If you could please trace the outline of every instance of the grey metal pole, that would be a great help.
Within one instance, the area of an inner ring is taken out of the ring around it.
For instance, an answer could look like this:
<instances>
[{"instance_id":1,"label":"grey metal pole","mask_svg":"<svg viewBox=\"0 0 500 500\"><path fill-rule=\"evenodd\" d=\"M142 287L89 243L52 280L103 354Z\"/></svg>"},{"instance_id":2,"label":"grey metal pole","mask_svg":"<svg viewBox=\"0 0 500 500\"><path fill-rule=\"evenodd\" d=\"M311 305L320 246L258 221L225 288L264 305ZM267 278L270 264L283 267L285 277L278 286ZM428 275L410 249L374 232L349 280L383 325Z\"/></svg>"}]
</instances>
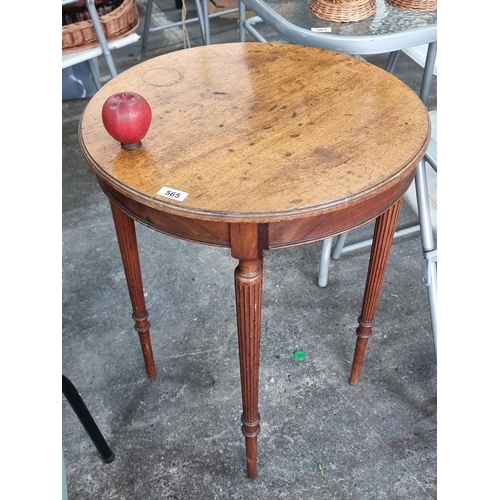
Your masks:
<instances>
[{"instance_id":1,"label":"grey metal pole","mask_svg":"<svg viewBox=\"0 0 500 500\"><path fill-rule=\"evenodd\" d=\"M112 78L117 77L117 71L105 36L102 27L95 5L95 0L86 0L86 2L89 12L92 21L107 64Z\"/></svg>"}]
</instances>

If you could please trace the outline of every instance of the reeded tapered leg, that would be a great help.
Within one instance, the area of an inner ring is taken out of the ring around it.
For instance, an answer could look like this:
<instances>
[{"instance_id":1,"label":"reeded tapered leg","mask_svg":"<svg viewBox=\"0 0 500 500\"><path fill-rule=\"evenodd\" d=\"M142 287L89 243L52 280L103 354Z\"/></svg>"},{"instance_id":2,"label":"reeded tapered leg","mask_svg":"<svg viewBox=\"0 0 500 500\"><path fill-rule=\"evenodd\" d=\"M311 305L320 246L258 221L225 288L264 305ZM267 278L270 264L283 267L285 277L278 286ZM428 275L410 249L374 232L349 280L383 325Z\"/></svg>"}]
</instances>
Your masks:
<instances>
[{"instance_id":1,"label":"reeded tapered leg","mask_svg":"<svg viewBox=\"0 0 500 500\"><path fill-rule=\"evenodd\" d=\"M261 322L263 271L263 250L266 246L266 236L258 225L244 224L236 224L231 227L231 249L233 257L239 258L239 264L234 273L240 368L243 407L242 422L242 431L245 437L247 469L247 477L251 480L255 480L257 476L257 437L260 431L260 417L258 411L259 369Z\"/></svg>"},{"instance_id":2,"label":"reeded tapered leg","mask_svg":"<svg viewBox=\"0 0 500 500\"><path fill-rule=\"evenodd\" d=\"M374 318L387 264L389 257L395 231L403 199L403 197L377 218L375 227L370 259L366 283L361 314L359 318L359 325L356 331L357 337L355 352L351 370L350 381L350 385L357 385L358 383L364 357L368 341L371 336L374 322Z\"/></svg>"},{"instance_id":3,"label":"reeded tapered leg","mask_svg":"<svg viewBox=\"0 0 500 500\"><path fill-rule=\"evenodd\" d=\"M111 208L118 241L133 310L132 316L135 322L135 328L138 333L146 368L147 374L150 379L156 378L156 372L149 332L150 327L143 289L137 242L135 228L135 224L133 219L111 202Z\"/></svg>"},{"instance_id":4,"label":"reeded tapered leg","mask_svg":"<svg viewBox=\"0 0 500 500\"><path fill-rule=\"evenodd\" d=\"M243 405L242 424L242 431L245 437L248 478L254 480L257 476L257 436L260 431L259 423L260 419L258 411L259 367L262 293L262 260L246 262L240 260L239 265L235 271L235 285L238 331L240 369Z\"/></svg>"}]
</instances>

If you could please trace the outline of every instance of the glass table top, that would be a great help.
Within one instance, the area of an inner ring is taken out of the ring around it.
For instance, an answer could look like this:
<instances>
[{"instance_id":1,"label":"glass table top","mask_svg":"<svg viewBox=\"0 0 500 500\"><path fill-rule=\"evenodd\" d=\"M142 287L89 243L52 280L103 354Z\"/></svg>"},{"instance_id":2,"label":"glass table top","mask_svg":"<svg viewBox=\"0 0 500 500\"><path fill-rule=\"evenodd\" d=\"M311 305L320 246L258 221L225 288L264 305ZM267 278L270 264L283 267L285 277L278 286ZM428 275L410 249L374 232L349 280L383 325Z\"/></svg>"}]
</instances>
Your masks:
<instances>
[{"instance_id":1,"label":"glass table top","mask_svg":"<svg viewBox=\"0 0 500 500\"><path fill-rule=\"evenodd\" d=\"M376 0L377 7L375 13L368 18L360 21L343 23L321 20L309 11L310 0L242 0L244 4L267 24L287 40L292 42L339 50L355 51L355 47L349 44L355 43L364 44L363 50L370 49L368 53L381 53L381 45L387 42L387 51L399 49L437 41L437 11L431 12L419 12L393 7L384 0ZM327 28L329 32L315 32L316 28ZM341 43L336 47L329 47L329 43Z\"/></svg>"}]
</instances>

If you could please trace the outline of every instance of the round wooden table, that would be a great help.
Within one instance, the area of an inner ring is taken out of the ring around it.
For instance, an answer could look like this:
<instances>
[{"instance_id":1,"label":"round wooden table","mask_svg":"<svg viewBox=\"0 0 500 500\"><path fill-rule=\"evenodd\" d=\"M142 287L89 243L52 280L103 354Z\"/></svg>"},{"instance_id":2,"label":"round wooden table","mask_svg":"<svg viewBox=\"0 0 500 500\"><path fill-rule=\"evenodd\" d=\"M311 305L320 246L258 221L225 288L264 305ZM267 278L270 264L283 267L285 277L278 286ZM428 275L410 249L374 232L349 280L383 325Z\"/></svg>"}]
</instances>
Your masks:
<instances>
[{"instance_id":1,"label":"round wooden table","mask_svg":"<svg viewBox=\"0 0 500 500\"><path fill-rule=\"evenodd\" d=\"M156 373L149 333L150 328L143 290L134 221L176 238L231 249L231 255L240 261L235 271L236 307L243 406L242 429L246 441L247 473L250 480L257 477L257 436L259 432L258 393L263 267L264 251L318 241L351 230L376 218L373 242L350 381L357 385L403 197L426 150L431 131L427 111L418 96L402 82L377 67L353 57L321 49L287 44L229 43L177 51L140 63L111 80L91 99L81 118L79 134L81 148L104 193L109 197L135 319L149 378L155 378ZM139 149L127 151L104 130L101 117L102 104L111 94L130 91L139 93L150 103L153 114L151 126Z\"/></svg>"}]
</instances>

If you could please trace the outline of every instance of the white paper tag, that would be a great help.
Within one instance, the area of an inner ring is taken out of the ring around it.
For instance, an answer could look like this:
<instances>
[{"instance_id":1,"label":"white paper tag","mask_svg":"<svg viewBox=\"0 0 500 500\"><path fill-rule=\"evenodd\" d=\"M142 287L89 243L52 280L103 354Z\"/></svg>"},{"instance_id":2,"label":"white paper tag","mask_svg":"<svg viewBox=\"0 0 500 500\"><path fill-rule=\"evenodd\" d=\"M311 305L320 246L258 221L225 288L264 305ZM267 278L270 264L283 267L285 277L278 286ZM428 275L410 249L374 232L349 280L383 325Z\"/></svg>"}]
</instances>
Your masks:
<instances>
[{"instance_id":1,"label":"white paper tag","mask_svg":"<svg viewBox=\"0 0 500 500\"><path fill-rule=\"evenodd\" d=\"M310 29L312 30L310 31L317 32L332 32L332 28L330 27L314 27Z\"/></svg>"},{"instance_id":2,"label":"white paper tag","mask_svg":"<svg viewBox=\"0 0 500 500\"><path fill-rule=\"evenodd\" d=\"M178 190L168 187L162 187L157 193L157 195L163 196L176 201L183 201L188 195L188 193L183 191Z\"/></svg>"}]
</instances>

